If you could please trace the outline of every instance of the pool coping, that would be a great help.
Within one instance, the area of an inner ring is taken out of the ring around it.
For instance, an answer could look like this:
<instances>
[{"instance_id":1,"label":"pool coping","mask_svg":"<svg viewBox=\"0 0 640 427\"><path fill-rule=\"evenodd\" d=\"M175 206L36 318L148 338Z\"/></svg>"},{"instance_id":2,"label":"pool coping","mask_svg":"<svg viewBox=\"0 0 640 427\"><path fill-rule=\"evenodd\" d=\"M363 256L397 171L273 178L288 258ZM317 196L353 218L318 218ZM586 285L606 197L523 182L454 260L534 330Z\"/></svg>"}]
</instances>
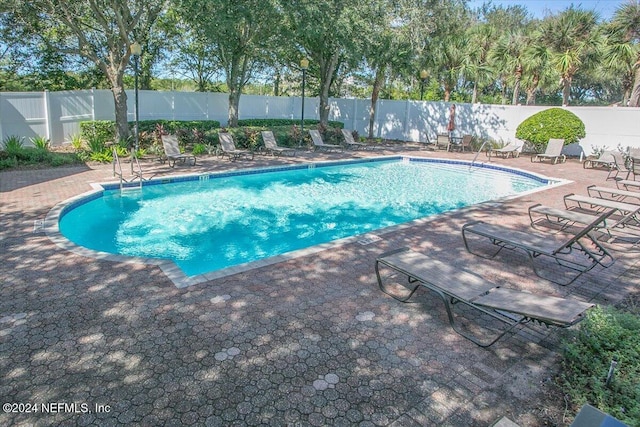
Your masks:
<instances>
[{"instance_id":1,"label":"pool coping","mask_svg":"<svg viewBox=\"0 0 640 427\"><path fill-rule=\"evenodd\" d=\"M58 203L47 214L43 224L43 228L48 238L59 247L81 256L106 261L134 264L157 265L177 288L183 288L267 266L310 255L330 249L354 243L367 244L379 240L383 235L418 225L422 225L439 218L484 206L492 206L530 194L568 184L573 181L558 178L554 178L517 168L499 166L487 163L441 158L425 158L402 155L395 155L357 159L324 161L293 165L240 169L230 171L180 175L160 178L153 178L142 183L142 189L146 186L205 179L293 170L308 169L331 166L394 160L466 165L472 167L496 170L522 175L549 183L546 186L509 196L483 202L441 213L382 228L372 231L327 242L269 257L224 268L207 273L191 276L186 275L173 260L167 259L121 255L98 251L77 245L62 235L59 229L59 220L65 211L101 196L104 191L120 189L121 182L91 183L93 189ZM123 188L129 190L141 187L141 183L124 183Z\"/></svg>"}]
</instances>

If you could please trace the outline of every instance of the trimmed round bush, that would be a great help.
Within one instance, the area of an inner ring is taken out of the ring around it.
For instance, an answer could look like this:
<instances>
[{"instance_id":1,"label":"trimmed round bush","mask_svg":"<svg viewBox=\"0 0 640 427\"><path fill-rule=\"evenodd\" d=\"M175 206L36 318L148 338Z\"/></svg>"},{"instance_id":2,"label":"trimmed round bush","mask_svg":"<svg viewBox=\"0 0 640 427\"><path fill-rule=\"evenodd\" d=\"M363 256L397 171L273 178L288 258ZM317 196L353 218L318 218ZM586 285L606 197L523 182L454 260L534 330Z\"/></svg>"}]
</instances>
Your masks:
<instances>
[{"instance_id":1,"label":"trimmed round bush","mask_svg":"<svg viewBox=\"0 0 640 427\"><path fill-rule=\"evenodd\" d=\"M551 108L539 112L525 119L518 127L516 131L516 137L534 144L542 144L546 145L550 139L555 138L565 140L565 145L577 142L586 135L584 123L576 115L569 111L562 108Z\"/></svg>"}]
</instances>

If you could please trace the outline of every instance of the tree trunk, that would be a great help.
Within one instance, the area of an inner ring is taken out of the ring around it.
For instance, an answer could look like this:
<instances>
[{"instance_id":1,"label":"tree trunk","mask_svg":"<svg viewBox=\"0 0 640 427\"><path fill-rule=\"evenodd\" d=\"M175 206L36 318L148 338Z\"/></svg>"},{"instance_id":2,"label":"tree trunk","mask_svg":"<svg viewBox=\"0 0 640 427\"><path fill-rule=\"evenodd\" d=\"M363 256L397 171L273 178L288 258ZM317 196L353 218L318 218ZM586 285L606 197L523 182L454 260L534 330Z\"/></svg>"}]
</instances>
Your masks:
<instances>
[{"instance_id":1,"label":"tree trunk","mask_svg":"<svg viewBox=\"0 0 640 427\"><path fill-rule=\"evenodd\" d=\"M448 86L445 85L444 90L444 100L445 102L449 102L451 93L451 91Z\"/></svg>"},{"instance_id":2,"label":"tree trunk","mask_svg":"<svg viewBox=\"0 0 640 427\"><path fill-rule=\"evenodd\" d=\"M540 78L538 74L534 74L533 79L531 86L526 91L527 94L526 105L535 105L536 99L536 93Z\"/></svg>"},{"instance_id":3,"label":"tree trunk","mask_svg":"<svg viewBox=\"0 0 640 427\"><path fill-rule=\"evenodd\" d=\"M374 128L377 102L379 98L379 95L385 76L384 68L378 68L376 71L371 98L371 104L369 121L369 125L368 138L374 138Z\"/></svg>"},{"instance_id":4,"label":"tree trunk","mask_svg":"<svg viewBox=\"0 0 640 427\"><path fill-rule=\"evenodd\" d=\"M319 108L320 109L319 114L320 124L326 126L328 125L328 120L330 109L328 101L330 88L333 81L333 78L338 64L339 56L339 52L335 52L327 59L323 58L319 61L320 67L321 78Z\"/></svg>"},{"instance_id":5,"label":"tree trunk","mask_svg":"<svg viewBox=\"0 0 640 427\"><path fill-rule=\"evenodd\" d=\"M239 105L240 93L238 88L234 88L233 91L230 87L229 99L228 120L228 127L238 127L238 109Z\"/></svg>"},{"instance_id":6,"label":"tree trunk","mask_svg":"<svg viewBox=\"0 0 640 427\"><path fill-rule=\"evenodd\" d=\"M112 88L112 93L114 98L115 108L116 127L115 142L122 140L127 140L130 136L130 132L128 123L127 104L127 96L123 86L121 84L118 88L114 85Z\"/></svg>"},{"instance_id":7,"label":"tree trunk","mask_svg":"<svg viewBox=\"0 0 640 427\"><path fill-rule=\"evenodd\" d=\"M114 98L116 127L115 132L115 142L129 139L130 135L130 131L128 123L127 99L127 95L124 88L123 77L124 71L116 66L108 66L103 63L98 63L99 68L103 71L110 83L112 94ZM123 65L126 62L122 61Z\"/></svg>"},{"instance_id":8,"label":"tree trunk","mask_svg":"<svg viewBox=\"0 0 640 427\"><path fill-rule=\"evenodd\" d=\"M570 94L571 80L571 76L567 76L562 78L561 82L563 87L562 92L563 101L563 106L568 106L569 104Z\"/></svg>"},{"instance_id":9,"label":"tree trunk","mask_svg":"<svg viewBox=\"0 0 640 427\"><path fill-rule=\"evenodd\" d=\"M521 65L519 65L516 69L514 86L512 100L512 105L517 105L518 103L520 89L521 81L523 71Z\"/></svg>"},{"instance_id":10,"label":"tree trunk","mask_svg":"<svg viewBox=\"0 0 640 427\"><path fill-rule=\"evenodd\" d=\"M238 127L239 101L244 84L247 71L247 65L248 57L242 54L241 56L235 57L231 63L230 70L227 71L227 82L229 93L228 122L229 127Z\"/></svg>"},{"instance_id":11,"label":"tree trunk","mask_svg":"<svg viewBox=\"0 0 640 427\"><path fill-rule=\"evenodd\" d=\"M473 84L472 99L471 103L474 104L477 102L478 88L477 81L474 81Z\"/></svg>"},{"instance_id":12,"label":"tree trunk","mask_svg":"<svg viewBox=\"0 0 640 427\"><path fill-rule=\"evenodd\" d=\"M279 70L275 71L274 82L273 95L275 96L279 96L280 94L280 88L281 76Z\"/></svg>"},{"instance_id":13,"label":"tree trunk","mask_svg":"<svg viewBox=\"0 0 640 427\"><path fill-rule=\"evenodd\" d=\"M636 64L636 69L634 82L629 103L629 107L640 107L640 60Z\"/></svg>"}]
</instances>

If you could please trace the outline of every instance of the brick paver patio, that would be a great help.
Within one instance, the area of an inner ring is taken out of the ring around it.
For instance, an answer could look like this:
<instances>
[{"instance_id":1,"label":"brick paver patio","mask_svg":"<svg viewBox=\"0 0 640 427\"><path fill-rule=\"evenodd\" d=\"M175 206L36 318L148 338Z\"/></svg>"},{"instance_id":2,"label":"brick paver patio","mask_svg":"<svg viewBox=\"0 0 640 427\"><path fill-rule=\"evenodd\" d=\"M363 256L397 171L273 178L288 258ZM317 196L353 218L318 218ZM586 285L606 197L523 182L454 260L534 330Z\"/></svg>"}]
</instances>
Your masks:
<instances>
[{"instance_id":1,"label":"brick paver patio","mask_svg":"<svg viewBox=\"0 0 640 427\"><path fill-rule=\"evenodd\" d=\"M564 193L585 193L588 184L611 185L604 170L584 170L576 159L560 165L531 164L528 157L493 162L570 180L571 184L506 201L468 208L381 235L382 240L365 245L355 243L178 290L157 266L99 261L61 249L34 226L56 203L90 190L90 183L112 181L111 165L0 172L0 277L0 403L35 404L40 413L0 412L0 425L278 425L413 425L486 426L505 415L522 426L542 425L544 414L536 402L558 367L562 331L529 325L515 335L509 335L487 350L478 347L450 330L442 303L427 291L420 291L415 304L401 304L378 291L373 265L376 256L386 250L407 246L482 275L505 286L611 305L638 288L639 277L636 253L617 250L615 265L606 270L598 267L565 288L534 277L523 255L507 253L490 262L465 252L459 228L467 221L481 219L528 228L527 206L539 202L560 207ZM259 156L252 162L202 159L197 166L175 168L144 161L143 168L158 174L185 173L345 157L350 154L302 154L290 160ZM407 150L406 154L471 159L473 155Z\"/></svg>"}]
</instances>

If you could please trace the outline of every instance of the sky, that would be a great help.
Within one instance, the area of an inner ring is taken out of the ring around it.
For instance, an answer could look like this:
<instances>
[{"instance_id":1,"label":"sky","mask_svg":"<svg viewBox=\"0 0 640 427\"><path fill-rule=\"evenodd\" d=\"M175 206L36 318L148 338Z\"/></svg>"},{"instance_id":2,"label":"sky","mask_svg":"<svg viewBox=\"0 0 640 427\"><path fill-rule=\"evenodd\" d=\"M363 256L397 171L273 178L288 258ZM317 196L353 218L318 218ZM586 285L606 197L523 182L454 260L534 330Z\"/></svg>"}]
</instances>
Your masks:
<instances>
[{"instance_id":1,"label":"sky","mask_svg":"<svg viewBox=\"0 0 640 427\"><path fill-rule=\"evenodd\" d=\"M572 4L577 8L585 10L592 10L598 13L602 20L610 20L618 7L622 4L626 3L630 0L577 0L573 1L569 0L491 0L492 4L506 6L521 5L526 7L529 12L536 18L542 18L549 13L556 14L566 9ZM488 0L469 0L469 6L474 9L479 7Z\"/></svg>"}]
</instances>

